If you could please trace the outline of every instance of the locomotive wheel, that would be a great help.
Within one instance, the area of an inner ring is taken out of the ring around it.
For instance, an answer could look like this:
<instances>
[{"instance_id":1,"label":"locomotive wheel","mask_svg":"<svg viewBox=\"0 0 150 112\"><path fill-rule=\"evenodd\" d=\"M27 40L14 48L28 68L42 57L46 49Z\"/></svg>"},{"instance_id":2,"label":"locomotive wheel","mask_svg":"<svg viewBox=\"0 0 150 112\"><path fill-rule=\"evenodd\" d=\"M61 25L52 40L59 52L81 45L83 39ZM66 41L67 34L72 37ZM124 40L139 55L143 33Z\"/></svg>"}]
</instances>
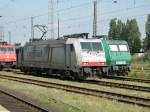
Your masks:
<instances>
[{"instance_id":1,"label":"locomotive wheel","mask_svg":"<svg viewBox=\"0 0 150 112\"><path fill-rule=\"evenodd\" d=\"M40 76L42 72L40 71L42 70L35 70L36 75Z\"/></svg>"},{"instance_id":2,"label":"locomotive wheel","mask_svg":"<svg viewBox=\"0 0 150 112\"><path fill-rule=\"evenodd\" d=\"M22 66L20 69L21 72L24 72L24 70Z\"/></svg>"},{"instance_id":3,"label":"locomotive wheel","mask_svg":"<svg viewBox=\"0 0 150 112\"><path fill-rule=\"evenodd\" d=\"M60 74L60 79L64 79L62 80L66 79L64 75L65 74Z\"/></svg>"}]
</instances>

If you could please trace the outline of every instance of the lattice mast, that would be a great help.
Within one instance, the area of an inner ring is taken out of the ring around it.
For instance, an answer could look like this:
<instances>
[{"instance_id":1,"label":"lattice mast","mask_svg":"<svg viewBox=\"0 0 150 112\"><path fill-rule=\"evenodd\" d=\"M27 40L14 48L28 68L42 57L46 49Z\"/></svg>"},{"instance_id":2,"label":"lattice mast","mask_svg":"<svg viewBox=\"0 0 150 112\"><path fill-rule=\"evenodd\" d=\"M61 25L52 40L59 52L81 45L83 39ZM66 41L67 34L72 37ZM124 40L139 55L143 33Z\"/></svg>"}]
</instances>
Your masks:
<instances>
[{"instance_id":1,"label":"lattice mast","mask_svg":"<svg viewBox=\"0 0 150 112\"><path fill-rule=\"evenodd\" d=\"M94 11L93 24L93 37L95 38L97 34L97 0L94 0Z\"/></svg>"},{"instance_id":2,"label":"lattice mast","mask_svg":"<svg viewBox=\"0 0 150 112\"><path fill-rule=\"evenodd\" d=\"M53 5L53 0L49 0L48 3L48 29L50 32L50 36L53 40L54 36L54 5L53 7L54 3Z\"/></svg>"}]
</instances>

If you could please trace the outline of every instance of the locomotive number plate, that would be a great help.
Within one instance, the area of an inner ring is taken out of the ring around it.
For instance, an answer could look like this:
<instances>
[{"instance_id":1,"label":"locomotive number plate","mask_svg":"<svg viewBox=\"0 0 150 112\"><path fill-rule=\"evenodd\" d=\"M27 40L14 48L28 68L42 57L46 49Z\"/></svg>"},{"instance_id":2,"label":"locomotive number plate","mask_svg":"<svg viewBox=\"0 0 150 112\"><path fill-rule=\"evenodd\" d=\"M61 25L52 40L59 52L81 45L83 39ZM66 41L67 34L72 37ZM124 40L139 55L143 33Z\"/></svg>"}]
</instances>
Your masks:
<instances>
[{"instance_id":1,"label":"locomotive number plate","mask_svg":"<svg viewBox=\"0 0 150 112\"><path fill-rule=\"evenodd\" d=\"M126 62L124 61L117 61L116 64L126 64Z\"/></svg>"}]
</instances>

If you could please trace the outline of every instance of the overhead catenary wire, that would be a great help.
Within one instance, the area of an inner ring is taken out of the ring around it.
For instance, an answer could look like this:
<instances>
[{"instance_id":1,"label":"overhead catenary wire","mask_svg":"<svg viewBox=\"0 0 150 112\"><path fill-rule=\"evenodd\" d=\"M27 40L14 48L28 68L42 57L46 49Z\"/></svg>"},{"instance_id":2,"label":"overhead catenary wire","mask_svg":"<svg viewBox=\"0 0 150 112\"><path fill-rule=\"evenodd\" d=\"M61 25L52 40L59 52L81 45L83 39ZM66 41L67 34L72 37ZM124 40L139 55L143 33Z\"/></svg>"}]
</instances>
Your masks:
<instances>
[{"instance_id":1,"label":"overhead catenary wire","mask_svg":"<svg viewBox=\"0 0 150 112\"><path fill-rule=\"evenodd\" d=\"M150 6L150 4L144 4L146 5L141 5L129 8L123 8L111 11L107 12L101 13L102 17L104 15L110 14L117 13L124 11L128 11L138 8L146 7ZM28 20L30 20L31 17L27 17L23 18L17 19L13 21L4 22L4 24L9 24L17 22L22 22ZM80 17L76 18L78 17L72 18L70 18L63 21L67 21L70 20L68 21L72 20L81 19L91 17L91 15L87 15L89 16ZM37 18L38 18L42 16L47 16L48 15L48 11L47 13L40 14L32 17ZM66 10L77 7L84 5L82 4L68 8L64 9L66 8L62 9L62 10ZM56 11L61 12L61 9ZM88 4L90 3L86 3L86 5Z\"/></svg>"},{"instance_id":2,"label":"overhead catenary wire","mask_svg":"<svg viewBox=\"0 0 150 112\"><path fill-rule=\"evenodd\" d=\"M91 4L92 4L92 2L88 2L86 3L82 4L84 3L77 5L71 6L66 8L60 9L54 12L54 13L59 12L61 12L72 9L84 6ZM3 22L6 24L8 24L21 21L29 20L31 18L30 15L29 17L25 17L23 18L17 19L13 21ZM48 14L48 12L45 13L33 16L32 17L37 18L43 16L47 16Z\"/></svg>"},{"instance_id":3,"label":"overhead catenary wire","mask_svg":"<svg viewBox=\"0 0 150 112\"><path fill-rule=\"evenodd\" d=\"M92 21L87 22L86 20L85 23L81 23L79 24L81 25L77 24L67 26L63 26L59 27L65 29L66 28L70 29L71 28L80 27L84 25L88 25L92 24ZM137 17L142 17L147 15L147 13L143 14L135 15L132 15L132 18ZM109 21L114 18L106 18L108 19L103 19L96 22L100 23L105 21ZM119 17L121 18L128 19L129 15L128 17L121 16L123 17ZM57 26L53 28L56 29L57 29L57 27ZM58 25L57 24L56 22L54 25ZM31 27L27 27L27 29L29 28ZM49 29L48 31L50 31ZM130 15L130 17L131 17L131 16ZM119 18L118 17L118 19L119 19Z\"/></svg>"},{"instance_id":4,"label":"overhead catenary wire","mask_svg":"<svg viewBox=\"0 0 150 112\"><path fill-rule=\"evenodd\" d=\"M76 25L72 25L60 27L61 28L65 29L63 28L70 28L68 29L72 28L79 27L79 24L74 24ZM103 19L96 22L99 23L106 21L109 21L114 18L106 18L108 19ZM137 17L142 17L147 15L147 13L145 14L133 15L132 18ZM92 21L91 21L84 23L80 23L80 26L84 25L88 25L92 24ZM128 19L128 17L127 17L121 16L123 17L119 17L121 18ZM53 28L56 29L58 27ZM130 15L130 17L131 17L131 16ZM118 17L118 19L119 19L119 18Z\"/></svg>"},{"instance_id":5,"label":"overhead catenary wire","mask_svg":"<svg viewBox=\"0 0 150 112\"><path fill-rule=\"evenodd\" d=\"M84 16L80 18L72 18L60 21L63 23L70 21L74 21L79 19L83 19L90 17L90 15L88 16ZM126 16L122 15L124 16L118 18L118 19L121 18L128 19L126 18L132 17L133 18L138 17L142 17L147 15L149 13L144 13L146 14L141 14L129 16L124 17ZM108 21L114 18L111 17L109 18L103 19L96 21L99 23L104 21ZM57 24L58 23L54 23L55 27ZM27 28L26 26L26 29L31 28L29 27ZM89 24L89 22L85 23L88 24ZM54 29L57 28L56 26ZM92 18L90 19L92 20ZM92 23L92 21L90 22ZM81 22L80 24L82 24ZM84 22L83 24L85 24ZM62 28L61 26L60 28ZM85 21L86 20L84 20L84 21ZM76 23L76 25L77 25L77 24ZM63 26L63 28L64 28L64 27Z\"/></svg>"},{"instance_id":6,"label":"overhead catenary wire","mask_svg":"<svg viewBox=\"0 0 150 112\"><path fill-rule=\"evenodd\" d=\"M64 35L65 33L66 35L65 30L69 30L72 31L73 29L77 29L81 28L86 25L86 26L90 28L90 27L92 23L92 21L87 21L79 23L78 22L74 24L65 25L67 24L64 25L66 26L62 25L60 27L61 31L60 36ZM105 21L109 21L114 18L105 18L107 19L103 19L96 22L99 24ZM137 17L141 17L144 18L142 17L148 15L146 13L144 14L135 15L131 16L134 18ZM54 30L57 30L57 23L53 24L55 25ZM128 19L128 17L125 17L123 16L117 19L123 18L124 19ZM104 27L103 26L102 23L100 28ZM98 34L102 33L103 32L98 32ZM31 28L29 27L25 28L27 29ZM75 32L70 32L70 34L73 33ZM55 31L55 35L58 35L56 33ZM26 37L26 35L23 36ZM46 30L49 31L51 30ZM29 32L31 31L26 31Z\"/></svg>"},{"instance_id":7,"label":"overhead catenary wire","mask_svg":"<svg viewBox=\"0 0 150 112\"><path fill-rule=\"evenodd\" d=\"M62 26L60 26L61 32L62 30L61 34L65 34L63 33L66 31L61 28L68 29L71 31L74 28L81 28L86 25L88 26L86 27L90 27L91 24L92 26L92 17L93 15L92 14L86 15L88 14L85 15L76 17L70 16L70 18L66 18L66 19L61 18L59 21ZM101 11L100 15L102 19L98 20L98 24L100 24L101 22L101 24L105 21L107 21L107 24L112 18L113 20L113 16L104 18L104 15L107 15L119 13L118 16L119 18L118 19L122 18L124 19L129 17L130 18L135 17L133 18L140 17L147 15L149 13L134 15L122 15L122 11L124 11L126 13L131 13L128 11L133 11L138 8L143 8L141 7L146 8L148 6L150 6L150 4L147 4L143 5L139 5L134 7L122 8L106 12ZM94 2L88 2L84 5L84 3L72 6L66 8L62 8L64 9L61 11L61 9L57 10L54 11L57 12L59 12L61 15L61 12L65 12L66 11L67 13L69 8L70 9L72 9L72 8L73 6L73 9L78 9L79 8L85 6L91 5L91 9L92 7L92 3ZM21 18L11 21L9 21L5 24L4 22L5 26L6 24L9 25L12 23L14 23L13 25L15 24L18 29L20 28L19 26L19 22L23 22L27 21L26 22L30 20L32 18L30 17L24 17L26 18ZM40 17L46 16L48 15L48 11L47 13L45 13L33 16L35 18L40 20ZM56 20L54 22L54 26L55 32L58 26L58 24ZM28 30L27 26L29 25L25 24L26 28L24 31L25 32L29 31ZM68 23L69 21L73 21L69 23ZM69 10L71 13L72 11L72 10L71 11ZM79 31L79 29L76 30ZM74 7L77 6L76 8ZM99 12L98 15L99 17ZM87 20L89 21L84 21ZM48 25L46 22L45 23ZM69 24L64 24L67 23ZM121 11L121 15L120 13ZM54 13L56 14L58 13ZM50 22L49 24L51 24ZM119 17L120 16L122 17ZM56 36L56 33L55 34Z\"/></svg>"}]
</instances>

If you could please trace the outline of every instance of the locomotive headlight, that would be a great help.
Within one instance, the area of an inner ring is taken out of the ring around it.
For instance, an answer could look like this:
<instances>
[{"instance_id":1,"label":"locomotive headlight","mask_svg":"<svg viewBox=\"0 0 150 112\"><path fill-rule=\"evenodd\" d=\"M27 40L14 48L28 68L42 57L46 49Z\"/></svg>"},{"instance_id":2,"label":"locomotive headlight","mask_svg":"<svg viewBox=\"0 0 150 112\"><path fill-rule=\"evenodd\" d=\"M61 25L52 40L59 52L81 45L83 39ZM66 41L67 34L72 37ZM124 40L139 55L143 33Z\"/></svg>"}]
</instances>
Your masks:
<instances>
[{"instance_id":1,"label":"locomotive headlight","mask_svg":"<svg viewBox=\"0 0 150 112\"><path fill-rule=\"evenodd\" d=\"M16 59L15 55L13 58L16 60Z\"/></svg>"},{"instance_id":2,"label":"locomotive headlight","mask_svg":"<svg viewBox=\"0 0 150 112\"><path fill-rule=\"evenodd\" d=\"M13 62L13 65L16 65L16 62Z\"/></svg>"}]
</instances>

